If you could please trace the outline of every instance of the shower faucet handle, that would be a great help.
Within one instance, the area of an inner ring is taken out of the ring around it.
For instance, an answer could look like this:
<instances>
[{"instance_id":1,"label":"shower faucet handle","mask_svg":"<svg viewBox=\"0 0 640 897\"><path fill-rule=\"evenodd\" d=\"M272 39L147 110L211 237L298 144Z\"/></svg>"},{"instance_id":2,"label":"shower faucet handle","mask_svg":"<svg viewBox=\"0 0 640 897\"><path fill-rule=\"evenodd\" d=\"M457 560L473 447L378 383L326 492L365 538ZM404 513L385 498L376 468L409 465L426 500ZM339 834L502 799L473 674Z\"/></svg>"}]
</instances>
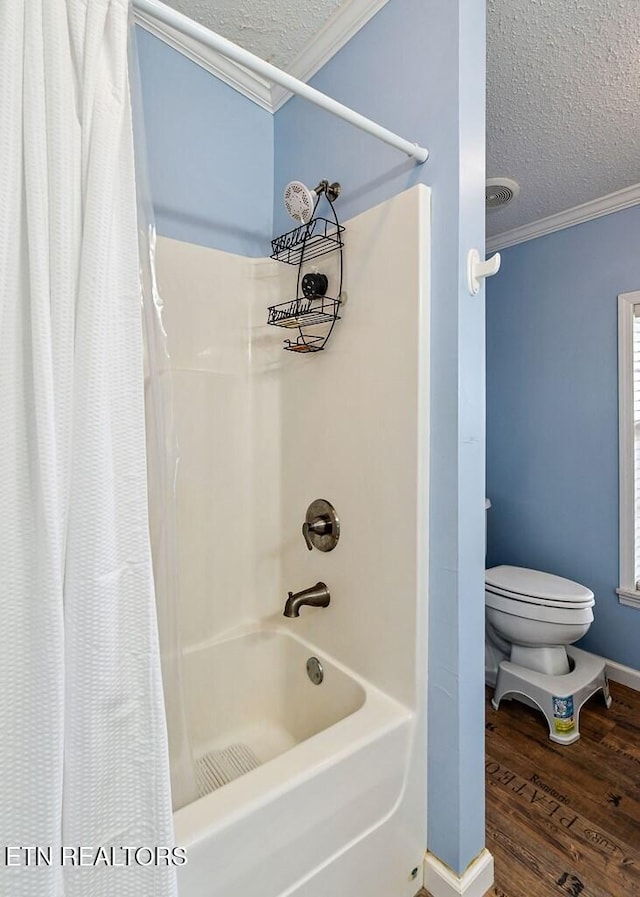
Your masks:
<instances>
[{"instance_id":1,"label":"shower faucet handle","mask_svg":"<svg viewBox=\"0 0 640 897\"><path fill-rule=\"evenodd\" d=\"M324 535L331 534L332 530L332 525L331 520L327 517L318 517L310 523L305 520L302 527L302 530L308 550L311 551L314 546L310 534L317 535Z\"/></svg>"},{"instance_id":2,"label":"shower faucet handle","mask_svg":"<svg viewBox=\"0 0 640 897\"><path fill-rule=\"evenodd\" d=\"M334 508L327 500L319 499L311 503L307 509L305 521L302 526L302 532L309 552L314 548L324 552L333 550L338 542L340 531L340 523Z\"/></svg>"}]
</instances>

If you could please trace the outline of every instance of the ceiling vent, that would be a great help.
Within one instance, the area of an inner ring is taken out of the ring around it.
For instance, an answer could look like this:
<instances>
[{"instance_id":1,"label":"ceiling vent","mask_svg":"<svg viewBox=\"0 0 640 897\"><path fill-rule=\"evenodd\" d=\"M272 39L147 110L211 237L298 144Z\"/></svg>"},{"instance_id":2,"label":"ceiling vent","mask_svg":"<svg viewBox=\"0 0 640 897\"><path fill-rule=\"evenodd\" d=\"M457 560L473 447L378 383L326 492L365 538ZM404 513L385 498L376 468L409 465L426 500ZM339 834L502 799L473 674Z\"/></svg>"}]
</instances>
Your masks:
<instances>
[{"instance_id":1,"label":"ceiling vent","mask_svg":"<svg viewBox=\"0 0 640 897\"><path fill-rule=\"evenodd\" d=\"M502 177L492 178L486 180L485 193L486 209L493 209L503 207L518 195L520 188L517 182L509 178Z\"/></svg>"}]
</instances>

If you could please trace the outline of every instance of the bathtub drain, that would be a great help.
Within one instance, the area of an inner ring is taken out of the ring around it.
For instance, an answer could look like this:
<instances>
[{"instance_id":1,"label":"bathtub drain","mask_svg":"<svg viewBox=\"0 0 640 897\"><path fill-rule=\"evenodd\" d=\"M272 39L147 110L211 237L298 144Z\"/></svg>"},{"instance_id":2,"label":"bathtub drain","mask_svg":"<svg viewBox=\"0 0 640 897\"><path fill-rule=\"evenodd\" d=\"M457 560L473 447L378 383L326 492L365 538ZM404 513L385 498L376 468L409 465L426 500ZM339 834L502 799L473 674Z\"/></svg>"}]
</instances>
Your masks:
<instances>
[{"instance_id":1,"label":"bathtub drain","mask_svg":"<svg viewBox=\"0 0 640 897\"><path fill-rule=\"evenodd\" d=\"M200 796L203 796L224 785L261 765L258 759L248 746L238 743L223 749L211 751L196 760L196 778Z\"/></svg>"}]
</instances>

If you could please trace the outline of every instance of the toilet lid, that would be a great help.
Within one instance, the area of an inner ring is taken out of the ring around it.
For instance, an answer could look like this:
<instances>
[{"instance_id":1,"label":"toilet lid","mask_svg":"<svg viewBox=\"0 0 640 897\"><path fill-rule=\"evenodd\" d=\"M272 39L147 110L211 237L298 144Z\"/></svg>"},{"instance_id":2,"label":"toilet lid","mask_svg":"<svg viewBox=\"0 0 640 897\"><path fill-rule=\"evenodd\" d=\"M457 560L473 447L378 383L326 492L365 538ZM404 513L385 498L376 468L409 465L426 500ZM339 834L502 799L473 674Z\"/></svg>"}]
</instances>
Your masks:
<instances>
[{"instance_id":1,"label":"toilet lid","mask_svg":"<svg viewBox=\"0 0 640 897\"><path fill-rule=\"evenodd\" d=\"M594 596L592 591L579 583L551 574L525 568L506 565L501 565L485 571L486 591L525 602L557 607L588 607L594 604Z\"/></svg>"}]
</instances>

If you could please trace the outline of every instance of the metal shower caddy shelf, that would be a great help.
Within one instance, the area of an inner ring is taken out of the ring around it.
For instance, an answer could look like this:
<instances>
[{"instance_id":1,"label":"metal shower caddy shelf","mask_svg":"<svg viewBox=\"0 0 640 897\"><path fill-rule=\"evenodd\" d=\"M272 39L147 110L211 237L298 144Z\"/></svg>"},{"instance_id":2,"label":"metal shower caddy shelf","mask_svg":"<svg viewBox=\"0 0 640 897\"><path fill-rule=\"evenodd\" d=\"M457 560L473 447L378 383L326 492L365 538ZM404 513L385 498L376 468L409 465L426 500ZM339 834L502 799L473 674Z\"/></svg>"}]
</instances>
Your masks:
<instances>
[{"instance_id":1,"label":"metal shower caddy shelf","mask_svg":"<svg viewBox=\"0 0 640 897\"><path fill-rule=\"evenodd\" d=\"M297 266L296 298L269 307L267 323L271 325L300 331L295 340L285 339L284 350L302 353L322 351L330 337L336 322L340 317L338 313L341 305L343 278L343 227L339 223L332 200L327 193L328 181L322 181L311 219L306 223L272 240L272 258L289 265ZM304 294L301 288L303 284L303 268L305 264L322 256L339 251L339 268L337 298L327 296L324 292L311 295ZM334 221L314 215L322 194L330 207ZM323 334L308 332L306 328L329 324L329 330Z\"/></svg>"},{"instance_id":2,"label":"metal shower caddy shelf","mask_svg":"<svg viewBox=\"0 0 640 897\"><path fill-rule=\"evenodd\" d=\"M340 304L340 300L324 296L308 299L296 299L273 306L269 308L268 324L287 328L291 328L328 323L340 318L337 314Z\"/></svg>"},{"instance_id":3,"label":"metal shower caddy shelf","mask_svg":"<svg viewBox=\"0 0 640 897\"><path fill-rule=\"evenodd\" d=\"M272 240L272 251L271 258L289 265L299 265L303 257L306 262L343 247L342 235L344 227L323 217L315 217L310 220L308 224L304 224Z\"/></svg>"}]
</instances>

